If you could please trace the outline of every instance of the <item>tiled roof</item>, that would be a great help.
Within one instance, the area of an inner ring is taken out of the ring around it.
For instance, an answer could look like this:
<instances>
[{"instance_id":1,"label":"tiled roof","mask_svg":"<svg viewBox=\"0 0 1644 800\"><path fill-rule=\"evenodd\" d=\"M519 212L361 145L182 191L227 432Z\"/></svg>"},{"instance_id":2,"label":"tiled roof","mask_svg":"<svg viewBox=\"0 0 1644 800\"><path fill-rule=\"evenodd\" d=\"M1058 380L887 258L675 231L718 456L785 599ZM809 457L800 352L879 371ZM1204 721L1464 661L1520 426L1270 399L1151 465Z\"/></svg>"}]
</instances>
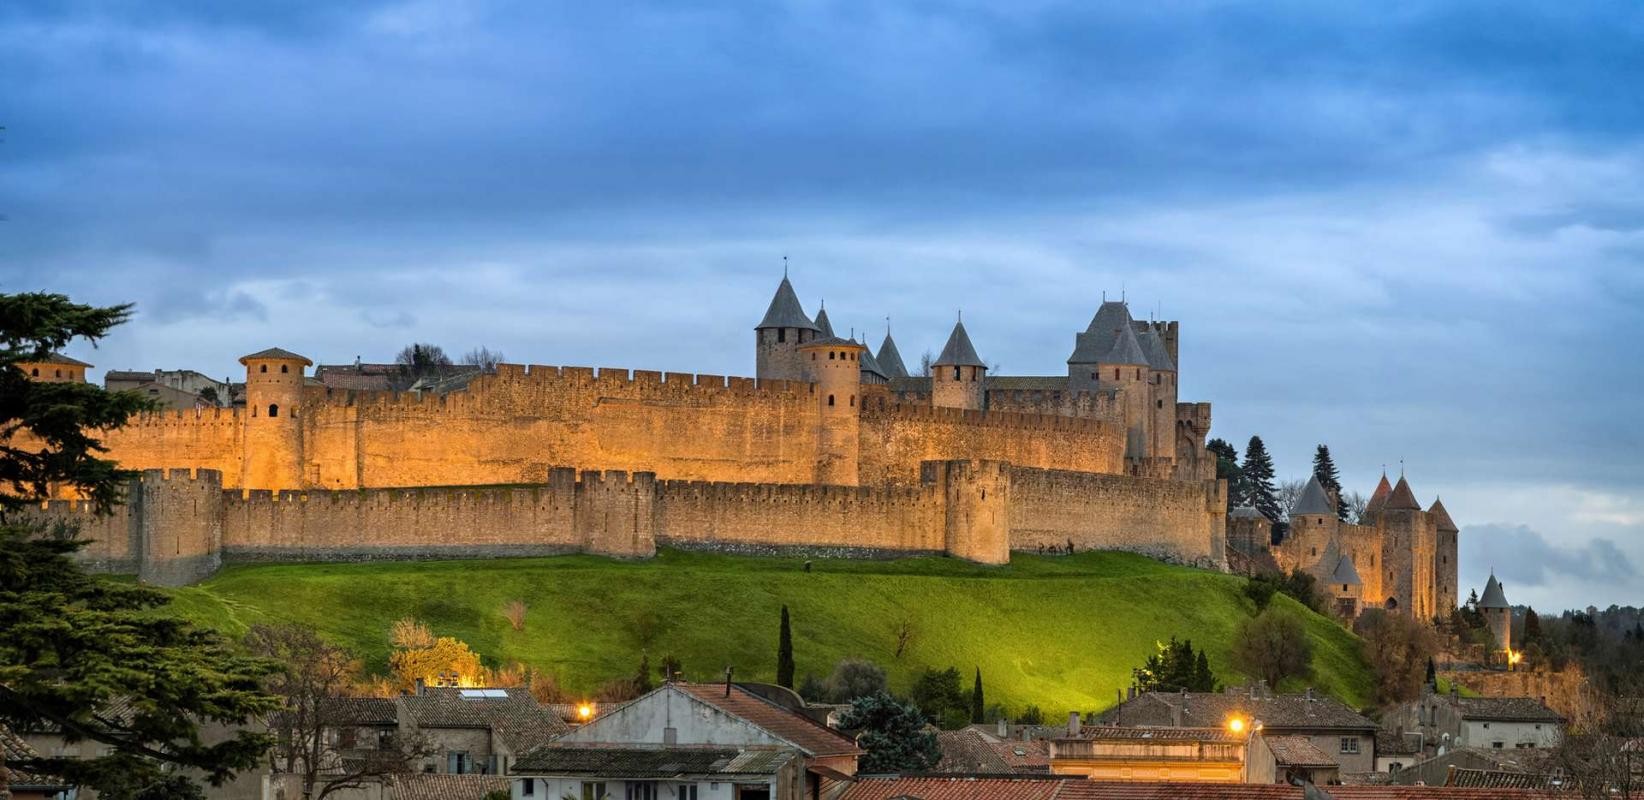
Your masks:
<instances>
[{"instance_id":1,"label":"tiled roof","mask_svg":"<svg viewBox=\"0 0 1644 800\"><path fill-rule=\"evenodd\" d=\"M931 378L927 376L910 376L910 377L890 379L888 382L892 390L899 392L910 392L927 394L931 393Z\"/></svg>"},{"instance_id":2,"label":"tiled roof","mask_svg":"<svg viewBox=\"0 0 1644 800\"><path fill-rule=\"evenodd\" d=\"M1420 506L1416 499L1407 479L1402 476L1387 499L1385 508L1389 510L1420 510Z\"/></svg>"},{"instance_id":3,"label":"tiled roof","mask_svg":"<svg viewBox=\"0 0 1644 800\"><path fill-rule=\"evenodd\" d=\"M11 788L16 789L32 788L51 789L61 788L65 785L57 778L35 774L16 768L15 763L23 760L41 758L39 754L5 725L0 724L0 752L3 752L4 759L0 759L0 769L8 769L9 764Z\"/></svg>"},{"instance_id":4,"label":"tiled roof","mask_svg":"<svg viewBox=\"0 0 1644 800\"><path fill-rule=\"evenodd\" d=\"M789 280L784 276L764 316L755 329L772 328L796 328L818 330L818 328L804 312Z\"/></svg>"},{"instance_id":5,"label":"tiled roof","mask_svg":"<svg viewBox=\"0 0 1644 800\"><path fill-rule=\"evenodd\" d=\"M1286 785L1190 783L1104 782L1084 781L1083 785L1057 796L1057 800L1303 800L1305 796L1303 787ZM1335 800L1515 800L1519 798L1545 797L1530 791L1414 786L1361 786L1321 786L1315 788L1325 797Z\"/></svg>"},{"instance_id":6,"label":"tiled roof","mask_svg":"<svg viewBox=\"0 0 1644 800\"><path fill-rule=\"evenodd\" d=\"M1401 735L1395 731L1379 730L1376 734L1376 756L1415 755L1421 752L1422 737L1418 734L1406 733Z\"/></svg>"},{"instance_id":7,"label":"tiled roof","mask_svg":"<svg viewBox=\"0 0 1644 800\"><path fill-rule=\"evenodd\" d=\"M1564 721L1563 717L1534 698L1528 697L1452 697L1449 702L1458 707L1465 719L1496 721L1541 722L1560 723Z\"/></svg>"},{"instance_id":8,"label":"tiled roof","mask_svg":"<svg viewBox=\"0 0 1644 800\"><path fill-rule=\"evenodd\" d=\"M1013 772L1050 772L1050 759L1047 739L1034 739L1026 741L993 740L990 745L1011 768Z\"/></svg>"},{"instance_id":9,"label":"tiled roof","mask_svg":"<svg viewBox=\"0 0 1644 800\"><path fill-rule=\"evenodd\" d=\"M860 752L854 740L805 716L774 704L737 686L732 686L727 696L725 684L697 684L677 683L672 686L726 713L750 723L791 744L810 755L816 756L856 754Z\"/></svg>"},{"instance_id":10,"label":"tiled roof","mask_svg":"<svg viewBox=\"0 0 1644 800\"><path fill-rule=\"evenodd\" d=\"M1449 772L1445 786L1458 787L1502 789L1548 790L1556 788L1557 782L1553 775L1504 771L1498 771L1452 767Z\"/></svg>"},{"instance_id":11,"label":"tiled roof","mask_svg":"<svg viewBox=\"0 0 1644 800\"><path fill-rule=\"evenodd\" d=\"M1436 522L1437 530L1452 532L1460 532L1458 528L1448 513L1441 500L1436 498L1434 503L1429 507L1428 512L1434 516Z\"/></svg>"},{"instance_id":12,"label":"tiled roof","mask_svg":"<svg viewBox=\"0 0 1644 800\"><path fill-rule=\"evenodd\" d=\"M938 731L937 741L942 754L935 771L943 773L980 774L1006 774L1013 771L1012 767L994 747L998 740L974 729L968 728L954 731Z\"/></svg>"},{"instance_id":13,"label":"tiled roof","mask_svg":"<svg viewBox=\"0 0 1644 800\"><path fill-rule=\"evenodd\" d=\"M1330 583L1350 586L1355 585L1362 585L1361 579L1350 556L1341 556L1331 576Z\"/></svg>"},{"instance_id":14,"label":"tiled roof","mask_svg":"<svg viewBox=\"0 0 1644 800\"><path fill-rule=\"evenodd\" d=\"M1392 487L1384 473L1368 501L1365 510L1361 516L1360 523L1367 524L1373 522L1374 518L1379 515L1392 491Z\"/></svg>"},{"instance_id":15,"label":"tiled roof","mask_svg":"<svg viewBox=\"0 0 1644 800\"><path fill-rule=\"evenodd\" d=\"M1312 696L1289 694L1251 697L1248 693L1175 693L1152 692L1142 694L1103 713L1099 719L1102 724L1168 727L1173 725L1173 708L1182 707L1181 725L1189 727L1220 727L1232 716L1259 719L1268 730L1354 729L1373 731L1377 725L1333 698L1317 694Z\"/></svg>"},{"instance_id":16,"label":"tiled roof","mask_svg":"<svg viewBox=\"0 0 1644 800\"><path fill-rule=\"evenodd\" d=\"M1309 479L1295 505L1290 512L1292 516L1303 515L1319 515L1334 516L1335 510L1327 492L1315 473Z\"/></svg>"},{"instance_id":17,"label":"tiled roof","mask_svg":"<svg viewBox=\"0 0 1644 800\"><path fill-rule=\"evenodd\" d=\"M977 353L962 322L956 322L948 340L937 359L931 363L935 366L971 366L982 367L986 366Z\"/></svg>"},{"instance_id":18,"label":"tiled roof","mask_svg":"<svg viewBox=\"0 0 1644 800\"><path fill-rule=\"evenodd\" d=\"M389 781L393 788L391 796L396 800L482 800L487 794L500 790L505 791L509 789L510 779L505 776L416 773L398 773L390 776Z\"/></svg>"},{"instance_id":19,"label":"tiled roof","mask_svg":"<svg viewBox=\"0 0 1644 800\"><path fill-rule=\"evenodd\" d=\"M1076 791L1091 782L1078 777L1004 776L924 776L861 776L840 795L839 800L895 800L914 797L920 800L1055 800L1085 796L1063 793L1070 786Z\"/></svg>"},{"instance_id":20,"label":"tiled roof","mask_svg":"<svg viewBox=\"0 0 1644 800\"><path fill-rule=\"evenodd\" d=\"M526 689L515 688L505 689L507 696L502 698L464 697L461 689L429 688L423 694L398 698L413 723L420 728L452 728L487 729L517 752L525 752L569 731L569 727L553 709L538 704Z\"/></svg>"},{"instance_id":21,"label":"tiled roof","mask_svg":"<svg viewBox=\"0 0 1644 800\"><path fill-rule=\"evenodd\" d=\"M155 381L157 377L155 373L150 371L125 371L111 370L106 372L104 376L105 381L150 382Z\"/></svg>"},{"instance_id":22,"label":"tiled roof","mask_svg":"<svg viewBox=\"0 0 1644 800\"><path fill-rule=\"evenodd\" d=\"M307 357L276 347L267 349L243 356L239 360L240 364L244 364L251 360L300 360L306 365L312 365L311 361Z\"/></svg>"},{"instance_id":23,"label":"tiled roof","mask_svg":"<svg viewBox=\"0 0 1644 800\"><path fill-rule=\"evenodd\" d=\"M875 358L871 349L864 346L863 350L859 357L860 371L874 374L882 378L888 378L888 377Z\"/></svg>"},{"instance_id":24,"label":"tiled roof","mask_svg":"<svg viewBox=\"0 0 1644 800\"><path fill-rule=\"evenodd\" d=\"M1118 740L1189 741L1243 743L1243 735L1235 735L1222 726L1208 727L1135 726L1093 725L1082 727L1078 738L1096 740Z\"/></svg>"},{"instance_id":25,"label":"tiled roof","mask_svg":"<svg viewBox=\"0 0 1644 800\"><path fill-rule=\"evenodd\" d=\"M988 376L986 388L990 391L1069 391L1069 380L1067 376Z\"/></svg>"},{"instance_id":26,"label":"tiled roof","mask_svg":"<svg viewBox=\"0 0 1644 800\"><path fill-rule=\"evenodd\" d=\"M1097 364L1113 346L1115 335L1120 329L1132 327L1132 321L1126 305L1119 301L1105 301L1098 309L1086 331L1076 335L1076 346L1066 363L1079 364Z\"/></svg>"},{"instance_id":27,"label":"tiled roof","mask_svg":"<svg viewBox=\"0 0 1644 800\"><path fill-rule=\"evenodd\" d=\"M895 344L888 329L876 356L876 360L886 378L892 379L909 377L904 361Z\"/></svg>"},{"instance_id":28,"label":"tiled roof","mask_svg":"<svg viewBox=\"0 0 1644 800\"><path fill-rule=\"evenodd\" d=\"M359 697L342 697L327 699L321 713L329 725L375 726L390 726L398 724L398 707L396 701L391 698Z\"/></svg>"},{"instance_id":29,"label":"tiled roof","mask_svg":"<svg viewBox=\"0 0 1644 800\"><path fill-rule=\"evenodd\" d=\"M1148 363L1132 327L1126 325L1118 331L1111 347L1098 361L1103 364L1144 365Z\"/></svg>"},{"instance_id":30,"label":"tiled roof","mask_svg":"<svg viewBox=\"0 0 1644 800\"><path fill-rule=\"evenodd\" d=\"M549 745L537 748L517 760L510 770L512 774L538 774L560 776L582 776L618 779L673 779L691 776L772 776L797 755L788 748L705 746L652 746L584 744L580 745Z\"/></svg>"},{"instance_id":31,"label":"tiled roof","mask_svg":"<svg viewBox=\"0 0 1644 800\"><path fill-rule=\"evenodd\" d=\"M825 338L836 336L824 306L819 311L815 319L814 324L819 332L819 337Z\"/></svg>"},{"instance_id":32,"label":"tiled roof","mask_svg":"<svg viewBox=\"0 0 1644 800\"><path fill-rule=\"evenodd\" d=\"M54 351L48 353L44 358L38 361L34 361L28 358L19 359L23 363L36 363L74 366L90 368L95 366L79 360Z\"/></svg>"},{"instance_id":33,"label":"tiled roof","mask_svg":"<svg viewBox=\"0 0 1644 800\"><path fill-rule=\"evenodd\" d=\"M1235 508L1229 514L1230 517L1239 518L1255 518L1266 519L1264 515L1259 511L1252 507L1246 505Z\"/></svg>"},{"instance_id":34,"label":"tiled roof","mask_svg":"<svg viewBox=\"0 0 1644 800\"><path fill-rule=\"evenodd\" d=\"M1314 744L1310 739L1300 736L1273 736L1264 738L1265 743L1272 752L1276 763L1282 766L1309 767L1322 767L1339 766L1338 762Z\"/></svg>"},{"instance_id":35,"label":"tiled roof","mask_svg":"<svg viewBox=\"0 0 1644 800\"><path fill-rule=\"evenodd\" d=\"M1510 605L1505 598L1503 588L1492 573L1489 577L1483 594L1477 606L1482 609L1509 609Z\"/></svg>"}]
</instances>

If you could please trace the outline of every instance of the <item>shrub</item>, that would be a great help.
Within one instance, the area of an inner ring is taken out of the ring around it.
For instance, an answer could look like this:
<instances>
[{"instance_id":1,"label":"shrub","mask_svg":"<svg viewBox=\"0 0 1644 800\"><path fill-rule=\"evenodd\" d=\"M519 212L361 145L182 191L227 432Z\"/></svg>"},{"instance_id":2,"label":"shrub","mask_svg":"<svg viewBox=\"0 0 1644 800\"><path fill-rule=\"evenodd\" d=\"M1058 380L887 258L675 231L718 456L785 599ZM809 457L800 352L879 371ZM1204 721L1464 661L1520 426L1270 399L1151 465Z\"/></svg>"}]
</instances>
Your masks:
<instances>
[{"instance_id":1,"label":"shrub","mask_svg":"<svg viewBox=\"0 0 1644 800\"><path fill-rule=\"evenodd\" d=\"M523 601L516 599L505 604L503 608L503 614L515 631L524 631L527 606Z\"/></svg>"}]
</instances>

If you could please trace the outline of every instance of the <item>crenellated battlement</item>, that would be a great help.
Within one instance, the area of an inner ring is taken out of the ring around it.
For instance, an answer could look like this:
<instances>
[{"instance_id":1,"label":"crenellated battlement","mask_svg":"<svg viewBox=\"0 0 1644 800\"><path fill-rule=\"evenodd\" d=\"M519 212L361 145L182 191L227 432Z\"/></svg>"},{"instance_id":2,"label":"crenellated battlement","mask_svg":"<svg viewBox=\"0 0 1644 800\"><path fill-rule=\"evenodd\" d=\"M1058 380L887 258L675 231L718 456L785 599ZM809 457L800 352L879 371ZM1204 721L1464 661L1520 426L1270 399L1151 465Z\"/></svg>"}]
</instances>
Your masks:
<instances>
[{"instance_id":1,"label":"crenellated battlement","mask_svg":"<svg viewBox=\"0 0 1644 800\"><path fill-rule=\"evenodd\" d=\"M229 426L241 424L245 416L243 409L214 407L207 408L164 410L139 412L126 421L124 429L137 429L159 427L197 426L210 426L214 425Z\"/></svg>"},{"instance_id":2,"label":"crenellated battlement","mask_svg":"<svg viewBox=\"0 0 1644 800\"><path fill-rule=\"evenodd\" d=\"M893 402L870 403L861 411L864 419L882 418L930 421L1043 432L1105 434L1114 432L1116 428L1111 420L1038 413L987 410L982 411Z\"/></svg>"}]
</instances>

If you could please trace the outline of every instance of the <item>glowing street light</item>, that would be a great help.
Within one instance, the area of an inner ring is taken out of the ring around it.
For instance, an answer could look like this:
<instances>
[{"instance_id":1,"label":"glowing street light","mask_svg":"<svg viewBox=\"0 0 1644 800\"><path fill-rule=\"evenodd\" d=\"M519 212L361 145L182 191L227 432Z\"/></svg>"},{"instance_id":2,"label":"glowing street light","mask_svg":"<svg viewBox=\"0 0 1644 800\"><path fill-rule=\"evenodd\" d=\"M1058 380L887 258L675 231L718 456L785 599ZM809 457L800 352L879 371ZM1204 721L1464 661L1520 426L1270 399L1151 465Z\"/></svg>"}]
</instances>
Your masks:
<instances>
[{"instance_id":1,"label":"glowing street light","mask_svg":"<svg viewBox=\"0 0 1644 800\"><path fill-rule=\"evenodd\" d=\"M1227 723L1227 727L1230 732L1236 734L1241 734L1245 731L1247 724L1244 719L1237 717L1231 717Z\"/></svg>"},{"instance_id":2,"label":"glowing street light","mask_svg":"<svg viewBox=\"0 0 1644 800\"><path fill-rule=\"evenodd\" d=\"M584 723L589 721L593 718L595 711L595 707L592 703L584 702L577 705L576 710L576 715L579 721Z\"/></svg>"}]
</instances>

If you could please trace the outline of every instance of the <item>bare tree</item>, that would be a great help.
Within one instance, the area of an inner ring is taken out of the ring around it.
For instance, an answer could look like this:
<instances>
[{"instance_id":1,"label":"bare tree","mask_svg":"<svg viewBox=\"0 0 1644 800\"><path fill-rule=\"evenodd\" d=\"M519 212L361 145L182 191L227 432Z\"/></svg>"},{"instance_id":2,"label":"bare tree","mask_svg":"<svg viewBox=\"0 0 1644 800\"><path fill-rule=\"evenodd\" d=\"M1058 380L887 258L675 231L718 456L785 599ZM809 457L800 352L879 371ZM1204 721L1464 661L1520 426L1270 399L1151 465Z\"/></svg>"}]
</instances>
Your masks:
<instances>
[{"instance_id":1,"label":"bare tree","mask_svg":"<svg viewBox=\"0 0 1644 800\"><path fill-rule=\"evenodd\" d=\"M395 363L401 366L402 370L413 375L422 376L438 372L443 367L449 366L453 363L440 346L428 343L414 343L402 349L395 357Z\"/></svg>"},{"instance_id":2,"label":"bare tree","mask_svg":"<svg viewBox=\"0 0 1644 800\"><path fill-rule=\"evenodd\" d=\"M1355 491L1343 493L1341 502L1347 513L1346 521L1353 524L1359 524L1362 520L1367 506L1368 500L1362 493Z\"/></svg>"},{"instance_id":3,"label":"bare tree","mask_svg":"<svg viewBox=\"0 0 1644 800\"><path fill-rule=\"evenodd\" d=\"M930 350L926 350L922 355L920 359L920 364L917 373L919 377L931 377L934 357Z\"/></svg>"},{"instance_id":4,"label":"bare tree","mask_svg":"<svg viewBox=\"0 0 1644 800\"><path fill-rule=\"evenodd\" d=\"M494 373L498 364L504 362L507 357L500 351L490 351L485 345L466 352L462 359L462 363L466 365L478 366L487 373Z\"/></svg>"},{"instance_id":5,"label":"bare tree","mask_svg":"<svg viewBox=\"0 0 1644 800\"><path fill-rule=\"evenodd\" d=\"M1380 609L1366 609L1353 626L1363 640L1363 652L1373 671L1377 700L1384 703L1408 701L1419 695L1427 664L1437 651L1439 644L1436 634L1430 626L1409 616Z\"/></svg>"},{"instance_id":6,"label":"bare tree","mask_svg":"<svg viewBox=\"0 0 1644 800\"><path fill-rule=\"evenodd\" d=\"M269 727L277 742L268 754L272 771L300 775L303 800L321 800L336 792L363 787L393 773L413 771L432 751L420 737L400 735L397 730L389 736L356 747L351 735L355 730L346 709L359 676L359 663L345 651L323 641L311 630L302 627L256 625L246 634L246 645L252 652L280 663L283 667L269 679L267 690L284 701L284 708L269 719Z\"/></svg>"},{"instance_id":7,"label":"bare tree","mask_svg":"<svg viewBox=\"0 0 1644 800\"><path fill-rule=\"evenodd\" d=\"M896 640L895 657L900 658L915 639L917 634L913 621L910 617L904 617L899 623L896 630Z\"/></svg>"},{"instance_id":8,"label":"bare tree","mask_svg":"<svg viewBox=\"0 0 1644 800\"><path fill-rule=\"evenodd\" d=\"M1279 482L1276 493L1284 517L1283 521L1287 521L1293 508L1299 500L1306 485L1303 480L1287 480Z\"/></svg>"},{"instance_id":9,"label":"bare tree","mask_svg":"<svg viewBox=\"0 0 1644 800\"><path fill-rule=\"evenodd\" d=\"M1571 789L1580 798L1626 800L1644 797L1644 730L1644 696L1631 691L1604 691L1589 685L1580 690L1575 709L1568 720L1566 733L1556 748L1551 752L1547 766L1568 778L1563 796L1568 796Z\"/></svg>"}]
</instances>

